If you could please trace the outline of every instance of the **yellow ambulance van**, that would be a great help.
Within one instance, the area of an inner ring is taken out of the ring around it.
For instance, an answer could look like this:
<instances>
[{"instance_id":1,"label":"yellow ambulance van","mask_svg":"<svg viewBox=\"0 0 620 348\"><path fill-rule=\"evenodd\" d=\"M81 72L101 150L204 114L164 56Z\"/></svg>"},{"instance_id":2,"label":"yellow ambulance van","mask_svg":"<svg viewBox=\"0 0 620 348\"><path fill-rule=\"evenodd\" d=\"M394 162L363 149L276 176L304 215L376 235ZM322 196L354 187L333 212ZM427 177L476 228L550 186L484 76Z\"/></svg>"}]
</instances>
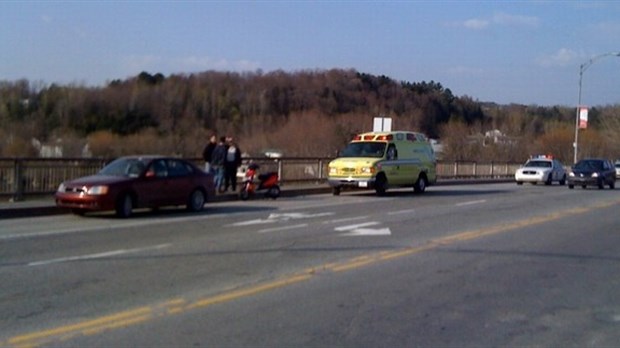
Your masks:
<instances>
[{"instance_id":1,"label":"yellow ambulance van","mask_svg":"<svg viewBox=\"0 0 620 348\"><path fill-rule=\"evenodd\" d=\"M374 189L378 195L383 195L389 187L413 187L415 193L423 193L427 187L436 183L436 159L433 148L425 135L420 133L407 131L390 131L388 132L370 132L356 135L338 157L329 163L328 181L334 195L339 195L343 188Z\"/></svg>"}]
</instances>

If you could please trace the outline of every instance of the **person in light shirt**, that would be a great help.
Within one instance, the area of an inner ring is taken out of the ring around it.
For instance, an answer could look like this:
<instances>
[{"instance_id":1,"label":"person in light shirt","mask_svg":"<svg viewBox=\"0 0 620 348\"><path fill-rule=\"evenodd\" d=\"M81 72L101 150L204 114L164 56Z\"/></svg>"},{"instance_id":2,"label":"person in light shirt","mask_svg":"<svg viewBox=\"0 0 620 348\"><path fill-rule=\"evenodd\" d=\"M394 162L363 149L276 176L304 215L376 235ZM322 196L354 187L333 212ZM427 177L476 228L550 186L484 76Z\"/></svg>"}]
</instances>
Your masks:
<instances>
[{"instance_id":1,"label":"person in light shirt","mask_svg":"<svg viewBox=\"0 0 620 348\"><path fill-rule=\"evenodd\" d=\"M238 168L241 164L241 152L238 146L234 141L233 137L227 137L226 141L227 149L226 155L224 163L224 191L228 191L228 188L231 187L233 192L236 191L237 181L236 175Z\"/></svg>"}]
</instances>

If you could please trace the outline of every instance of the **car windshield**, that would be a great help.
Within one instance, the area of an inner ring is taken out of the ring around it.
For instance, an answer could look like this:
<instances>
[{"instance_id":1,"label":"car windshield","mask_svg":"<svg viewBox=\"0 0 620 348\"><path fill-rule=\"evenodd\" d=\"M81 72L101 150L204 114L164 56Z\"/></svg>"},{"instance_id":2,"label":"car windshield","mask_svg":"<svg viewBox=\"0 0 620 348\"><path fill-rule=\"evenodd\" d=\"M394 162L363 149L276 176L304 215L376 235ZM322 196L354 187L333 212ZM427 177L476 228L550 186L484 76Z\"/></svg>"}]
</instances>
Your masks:
<instances>
[{"instance_id":1,"label":"car windshield","mask_svg":"<svg viewBox=\"0 0 620 348\"><path fill-rule=\"evenodd\" d=\"M113 161L104 167L98 174L105 175L114 176L137 177L143 172L146 166L140 159L134 158L121 158Z\"/></svg>"},{"instance_id":2,"label":"car windshield","mask_svg":"<svg viewBox=\"0 0 620 348\"><path fill-rule=\"evenodd\" d=\"M552 166L551 162L550 161L546 161L534 160L535 161L530 161L526 162L525 167L534 167L547 168L551 168Z\"/></svg>"},{"instance_id":3,"label":"car windshield","mask_svg":"<svg viewBox=\"0 0 620 348\"><path fill-rule=\"evenodd\" d=\"M342 152L340 156L343 157L374 157L379 158L383 157L385 151L386 143L378 142L356 142L354 143L350 143Z\"/></svg>"},{"instance_id":4,"label":"car windshield","mask_svg":"<svg viewBox=\"0 0 620 348\"><path fill-rule=\"evenodd\" d=\"M574 168L577 170L594 171L602 170L603 169L603 165L602 161L586 160L582 160L577 163Z\"/></svg>"}]
</instances>

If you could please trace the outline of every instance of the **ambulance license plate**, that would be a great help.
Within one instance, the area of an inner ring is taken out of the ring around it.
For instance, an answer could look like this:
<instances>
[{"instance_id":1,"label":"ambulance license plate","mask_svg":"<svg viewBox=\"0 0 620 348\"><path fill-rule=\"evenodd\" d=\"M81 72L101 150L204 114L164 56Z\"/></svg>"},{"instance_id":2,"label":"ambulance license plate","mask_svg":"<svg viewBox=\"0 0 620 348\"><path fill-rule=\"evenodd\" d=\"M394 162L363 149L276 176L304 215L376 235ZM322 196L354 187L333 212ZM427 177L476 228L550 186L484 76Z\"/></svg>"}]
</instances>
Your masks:
<instances>
[{"instance_id":1,"label":"ambulance license plate","mask_svg":"<svg viewBox=\"0 0 620 348\"><path fill-rule=\"evenodd\" d=\"M359 187L366 188L368 187L368 183L364 181L360 181L358 184Z\"/></svg>"}]
</instances>

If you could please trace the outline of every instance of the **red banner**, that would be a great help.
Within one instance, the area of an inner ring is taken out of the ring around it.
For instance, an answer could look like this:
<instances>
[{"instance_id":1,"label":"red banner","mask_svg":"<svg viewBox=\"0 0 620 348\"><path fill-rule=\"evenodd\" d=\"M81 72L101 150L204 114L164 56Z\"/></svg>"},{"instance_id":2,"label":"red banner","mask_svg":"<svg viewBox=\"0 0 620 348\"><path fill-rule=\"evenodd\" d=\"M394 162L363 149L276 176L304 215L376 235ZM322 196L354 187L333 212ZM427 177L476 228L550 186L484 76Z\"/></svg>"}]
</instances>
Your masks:
<instances>
[{"instance_id":1,"label":"red banner","mask_svg":"<svg viewBox=\"0 0 620 348\"><path fill-rule=\"evenodd\" d=\"M581 129L585 129L587 128L588 118L588 108L586 107L580 107L579 110L579 128Z\"/></svg>"}]
</instances>

